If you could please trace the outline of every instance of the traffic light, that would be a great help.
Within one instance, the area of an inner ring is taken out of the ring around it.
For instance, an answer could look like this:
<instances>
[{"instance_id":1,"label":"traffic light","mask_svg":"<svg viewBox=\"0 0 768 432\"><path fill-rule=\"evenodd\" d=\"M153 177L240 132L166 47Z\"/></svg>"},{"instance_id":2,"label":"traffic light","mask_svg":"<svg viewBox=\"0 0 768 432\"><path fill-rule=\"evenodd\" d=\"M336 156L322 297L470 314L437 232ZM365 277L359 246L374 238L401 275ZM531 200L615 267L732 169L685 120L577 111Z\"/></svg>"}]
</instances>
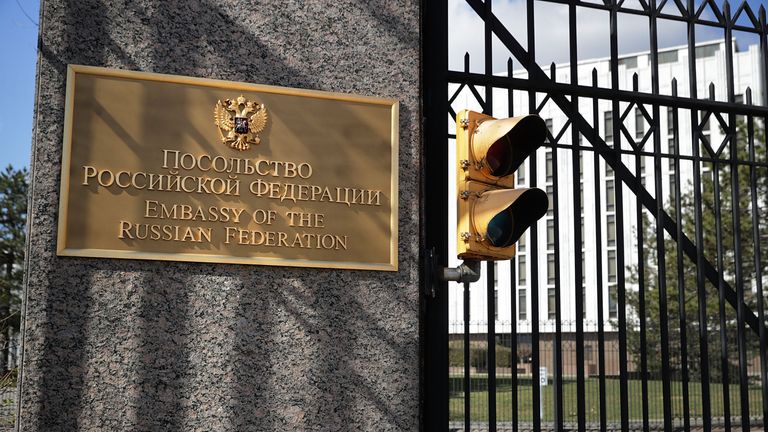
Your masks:
<instances>
[{"instance_id":1,"label":"traffic light","mask_svg":"<svg viewBox=\"0 0 768 432\"><path fill-rule=\"evenodd\" d=\"M548 198L545 192L536 188L514 188L514 173L528 156L545 141L547 128L544 121L536 115L499 119L464 109L457 116L456 134L457 162L457 213L458 258L473 260L503 260L512 258L515 254L515 244L528 228L545 215L548 209Z\"/></svg>"}]
</instances>

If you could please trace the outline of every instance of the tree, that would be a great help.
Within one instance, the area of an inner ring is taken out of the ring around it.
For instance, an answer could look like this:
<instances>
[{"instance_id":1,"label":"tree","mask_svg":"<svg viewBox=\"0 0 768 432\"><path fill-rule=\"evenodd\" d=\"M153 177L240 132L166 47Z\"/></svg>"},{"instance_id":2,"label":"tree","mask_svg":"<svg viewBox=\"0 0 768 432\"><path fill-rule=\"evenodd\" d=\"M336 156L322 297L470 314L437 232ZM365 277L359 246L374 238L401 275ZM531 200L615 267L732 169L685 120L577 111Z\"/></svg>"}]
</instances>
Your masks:
<instances>
[{"instance_id":1,"label":"tree","mask_svg":"<svg viewBox=\"0 0 768 432\"><path fill-rule=\"evenodd\" d=\"M0 323L0 371L8 370L9 330L18 331L20 320L20 294L22 287L25 235L27 215L27 196L28 186L27 179L28 175L26 169L15 170L9 165L4 172L0 172Z\"/></svg>"},{"instance_id":2,"label":"tree","mask_svg":"<svg viewBox=\"0 0 768 432\"><path fill-rule=\"evenodd\" d=\"M699 294L696 283L697 264L684 255L682 272L678 272L677 243L669 238L664 240L666 294L666 310L661 312L658 271L659 261L656 251L656 220L645 216L643 220L644 274L640 275L638 266L630 271L630 282L638 283L641 277L645 287L642 292L628 290L626 297L630 317L627 332L628 350L639 370L641 363L641 346L645 346L647 371L652 374L661 372L662 361L666 363L673 376L679 374L685 360L691 381L701 378L700 358L706 354L709 364L710 382L722 381L726 371L730 382L738 381L738 325L735 308L723 300L717 286L705 281L706 327L708 352L703 354L699 336L700 323ZM738 213L740 225L738 234L745 305L756 314L758 299L757 294L752 288L756 286L755 243L753 239L753 211L750 167L746 164L737 166L738 192L738 206L732 206L731 187L731 164L722 161L716 166L710 162L702 162L701 203L694 201L693 185L689 184L680 199L683 232L695 242L695 205L701 205L704 257L715 267L732 288L736 289L735 271L736 267L735 234L733 219L735 209ZM755 193L757 198L758 243L762 243L760 268L765 282L768 273L768 250L765 246L768 231L766 201L768 194L768 176L765 168L755 167L757 180ZM736 126L735 143L739 161L750 160L745 123L741 121ZM765 136L763 127L755 127L755 160L766 162ZM747 361L759 355L758 339L746 325ZM661 351L661 335L662 317L666 318L669 354L665 359ZM718 211L721 233L719 246L722 253L718 258L717 215ZM674 218L674 194L665 206ZM645 326L645 341L641 339L640 328L641 321ZM683 335L685 339L686 355L683 359ZM683 328L680 318L681 314L685 321ZM729 149L726 149L723 158L727 158ZM764 294L768 293L768 286L764 286ZM724 340L728 350L722 350ZM682 282L678 278L678 273L683 275Z\"/></svg>"}]
</instances>

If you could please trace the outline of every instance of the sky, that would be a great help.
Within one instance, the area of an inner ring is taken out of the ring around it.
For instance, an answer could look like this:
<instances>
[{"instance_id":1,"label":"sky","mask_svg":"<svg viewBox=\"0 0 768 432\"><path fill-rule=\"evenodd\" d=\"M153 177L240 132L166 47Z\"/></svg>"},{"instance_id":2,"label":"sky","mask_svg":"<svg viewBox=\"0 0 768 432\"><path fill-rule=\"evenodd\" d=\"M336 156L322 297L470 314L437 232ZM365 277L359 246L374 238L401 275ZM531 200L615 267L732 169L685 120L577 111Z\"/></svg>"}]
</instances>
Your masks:
<instances>
[{"instance_id":1,"label":"sky","mask_svg":"<svg viewBox=\"0 0 768 432\"><path fill-rule=\"evenodd\" d=\"M35 77L37 36L39 13L39 0L0 0L0 169L10 164L17 168L29 166L30 156ZM471 52L470 69L474 72L483 72L484 61L478 48L483 47L482 23L463 0L448 0L451 31L449 38L449 65L451 69L462 70L464 52ZM568 45L567 6L536 1L536 30L537 60L540 65L566 62L568 58ZM578 7L578 60L609 56L607 13ZM623 13L619 18L619 54L643 51L649 48L647 19ZM493 0L494 12L522 43L526 43L525 0ZM683 23L659 25L659 44L661 48L684 44L686 33ZM506 70L506 60L509 54L499 41L494 40L494 70L500 71ZM700 41L722 38L722 31L702 26L696 30ZM752 39L736 34L739 43L756 43L756 39ZM756 13L763 0L747 0ZM625 6L639 5L639 0L625 0ZM600 0L585 0L591 2L600 2ZM722 4L722 0L716 0L716 4ZM669 0L668 8L674 4ZM695 0L698 5L703 0ZM737 5L740 0L731 2Z\"/></svg>"},{"instance_id":2,"label":"sky","mask_svg":"<svg viewBox=\"0 0 768 432\"><path fill-rule=\"evenodd\" d=\"M37 24L39 12L39 0L0 0L0 170L10 164L15 168L28 167L31 155L31 140L35 82L35 73L37 53Z\"/></svg>"}]
</instances>

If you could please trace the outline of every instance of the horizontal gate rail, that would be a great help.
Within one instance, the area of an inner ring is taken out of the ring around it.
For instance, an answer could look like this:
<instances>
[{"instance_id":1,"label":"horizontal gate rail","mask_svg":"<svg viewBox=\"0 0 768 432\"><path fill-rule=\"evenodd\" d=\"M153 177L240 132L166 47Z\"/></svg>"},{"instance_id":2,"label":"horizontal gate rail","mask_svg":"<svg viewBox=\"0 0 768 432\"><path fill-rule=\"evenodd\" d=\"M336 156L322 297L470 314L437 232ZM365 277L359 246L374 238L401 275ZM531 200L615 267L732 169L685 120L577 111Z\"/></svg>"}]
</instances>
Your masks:
<instances>
[{"instance_id":1,"label":"horizontal gate rail","mask_svg":"<svg viewBox=\"0 0 768 432\"><path fill-rule=\"evenodd\" d=\"M768 116L768 107L743 104L735 104L704 99L696 99L685 97L654 94L598 87L555 82L540 69L542 74L530 79L517 78L498 75L489 76L477 73L453 71L446 72L450 83L483 86L489 83L494 87L538 92L558 95L589 98L597 98L610 101L631 102L653 105L668 106L705 111L730 113L763 117ZM479 92L474 94L480 100Z\"/></svg>"}]
</instances>

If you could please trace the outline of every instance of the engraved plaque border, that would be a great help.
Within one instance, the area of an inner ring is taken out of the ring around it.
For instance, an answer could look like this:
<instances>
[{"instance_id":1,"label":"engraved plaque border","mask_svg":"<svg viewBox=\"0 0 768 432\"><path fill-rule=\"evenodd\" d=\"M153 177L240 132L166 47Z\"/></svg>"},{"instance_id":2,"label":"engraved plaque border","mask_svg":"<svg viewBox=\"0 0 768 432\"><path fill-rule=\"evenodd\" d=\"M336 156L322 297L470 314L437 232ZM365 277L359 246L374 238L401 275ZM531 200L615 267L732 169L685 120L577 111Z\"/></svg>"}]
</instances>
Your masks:
<instances>
[{"instance_id":1,"label":"engraved plaque border","mask_svg":"<svg viewBox=\"0 0 768 432\"><path fill-rule=\"evenodd\" d=\"M399 142L399 102L393 99L311 90L201 78L69 64L67 70L67 75L59 208L57 240L57 255L61 256L192 262L232 264L266 265L296 267L391 271L398 271L398 227L399 203L398 182ZM164 253L102 249L76 248L67 248L67 225L72 147L73 117L75 89L75 82L78 74L87 74L91 75L211 87L215 88L276 94L389 106L391 114L391 161L390 184L391 189L390 210L390 226L389 263L366 263L350 261L326 261L302 259L263 257L240 257L223 254Z\"/></svg>"}]
</instances>

